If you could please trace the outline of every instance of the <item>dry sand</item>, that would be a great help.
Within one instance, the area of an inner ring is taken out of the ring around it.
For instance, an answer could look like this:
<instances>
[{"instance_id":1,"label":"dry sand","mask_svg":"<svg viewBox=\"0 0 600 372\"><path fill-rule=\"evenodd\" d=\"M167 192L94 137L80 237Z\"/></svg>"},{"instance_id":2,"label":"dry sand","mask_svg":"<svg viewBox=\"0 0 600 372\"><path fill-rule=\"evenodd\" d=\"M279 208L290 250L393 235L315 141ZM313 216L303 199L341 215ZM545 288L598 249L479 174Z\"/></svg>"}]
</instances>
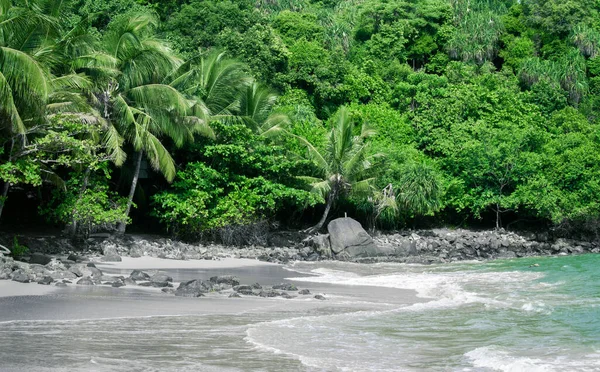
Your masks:
<instances>
[{"instance_id":1,"label":"dry sand","mask_svg":"<svg viewBox=\"0 0 600 372\"><path fill-rule=\"evenodd\" d=\"M277 266L277 264L269 263L256 260L248 259L225 258L220 260L179 260L165 259L145 256L140 258L122 257L122 262L94 262L99 269L107 268L121 270L156 270L179 269L199 269L206 270L232 268L240 268L258 266Z\"/></svg>"},{"instance_id":2,"label":"dry sand","mask_svg":"<svg viewBox=\"0 0 600 372\"><path fill-rule=\"evenodd\" d=\"M5 280L0 280L0 297L24 296L46 295L55 291L56 287L47 285L40 285L36 283L21 283L13 281Z\"/></svg>"}]
</instances>

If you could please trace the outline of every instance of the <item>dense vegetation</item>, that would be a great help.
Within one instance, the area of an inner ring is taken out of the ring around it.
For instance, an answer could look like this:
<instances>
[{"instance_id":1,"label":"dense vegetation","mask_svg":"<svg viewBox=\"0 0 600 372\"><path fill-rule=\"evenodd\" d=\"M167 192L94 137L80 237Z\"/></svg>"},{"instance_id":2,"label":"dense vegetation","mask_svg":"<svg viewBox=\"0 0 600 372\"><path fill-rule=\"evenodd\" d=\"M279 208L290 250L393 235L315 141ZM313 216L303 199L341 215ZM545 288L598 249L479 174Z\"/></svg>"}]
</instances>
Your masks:
<instances>
[{"instance_id":1,"label":"dense vegetation","mask_svg":"<svg viewBox=\"0 0 600 372\"><path fill-rule=\"evenodd\" d=\"M126 224L155 227L186 238L234 232L236 228L271 225L320 229L328 218L348 213L370 227L388 229L422 225L552 226L573 232L596 233L600 214L600 131L598 112L600 101L600 4L590 0L319 0L70 0L0 0L0 178L3 182L0 209L3 224L41 222L64 226L75 236L102 229L124 229Z\"/></svg>"}]
</instances>

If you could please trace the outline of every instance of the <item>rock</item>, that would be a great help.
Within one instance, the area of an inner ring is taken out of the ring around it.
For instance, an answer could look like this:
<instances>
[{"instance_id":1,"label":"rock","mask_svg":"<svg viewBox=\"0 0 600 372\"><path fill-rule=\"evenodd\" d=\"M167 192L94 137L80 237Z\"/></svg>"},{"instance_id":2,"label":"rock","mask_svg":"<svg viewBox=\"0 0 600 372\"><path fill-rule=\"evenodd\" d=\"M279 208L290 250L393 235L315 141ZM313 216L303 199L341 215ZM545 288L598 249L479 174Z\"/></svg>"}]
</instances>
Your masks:
<instances>
[{"instance_id":1,"label":"rock","mask_svg":"<svg viewBox=\"0 0 600 372\"><path fill-rule=\"evenodd\" d=\"M101 260L104 262L121 262L122 260L122 258L120 256L116 255L106 255L108 256L103 256Z\"/></svg>"},{"instance_id":2,"label":"rock","mask_svg":"<svg viewBox=\"0 0 600 372\"><path fill-rule=\"evenodd\" d=\"M175 296L186 297L198 297L203 296L204 293L208 293L212 288L212 283L204 281L200 279L195 279L189 281L180 283L180 284L175 292Z\"/></svg>"},{"instance_id":3,"label":"rock","mask_svg":"<svg viewBox=\"0 0 600 372\"><path fill-rule=\"evenodd\" d=\"M367 257L386 256L394 252L392 248L380 248L375 245L373 240L356 220L347 217L333 220L329 223L327 227L332 250L335 255L345 253L352 257Z\"/></svg>"},{"instance_id":4,"label":"rock","mask_svg":"<svg viewBox=\"0 0 600 372\"><path fill-rule=\"evenodd\" d=\"M119 253L115 244L110 244L105 246L104 246L102 250L104 256L119 256Z\"/></svg>"},{"instance_id":5,"label":"rock","mask_svg":"<svg viewBox=\"0 0 600 372\"><path fill-rule=\"evenodd\" d=\"M287 299L291 299L296 297L294 296L292 296L285 292L283 292L282 294L281 292L281 297Z\"/></svg>"},{"instance_id":6,"label":"rock","mask_svg":"<svg viewBox=\"0 0 600 372\"><path fill-rule=\"evenodd\" d=\"M135 285L137 284L136 281L130 278L125 278L123 282L127 285Z\"/></svg>"},{"instance_id":7,"label":"rock","mask_svg":"<svg viewBox=\"0 0 600 372\"><path fill-rule=\"evenodd\" d=\"M125 283L121 281L116 281L112 283L111 286L117 288L124 286L125 286Z\"/></svg>"},{"instance_id":8,"label":"rock","mask_svg":"<svg viewBox=\"0 0 600 372\"><path fill-rule=\"evenodd\" d=\"M416 243L414 240L407 239L403 239L401 243L396 247L395 251L395 255L402 257L404 256L415 255L417 254L417 250Z\"/></svg>"},{"instance_id":9,"label":"rock","mask_svg":"<svg viewBox=\"0 0 600 372\"><path fill-rule=\"evenodd\" d=\"M134 270L131 274L129 278L133 280L140 281L145 281L150 280L150 275L142 271L138 270Z\"/></svg>"},{"instance_id":10,"label":"rock","mask_svg":"<svg viewBox=\"0 0 600 372\"><path fill-rule=\"evenodd\" d=\"M241 298L241 296L236 292L231 293L228 297L231 298Z\"/></svg>"},{"instance_id":11,"label":"rock","mask_svg":"<svg viewBox=\"0 0 600 372\"><path fill-rule=\"evenodd\" d=\"M30 280L29 276L20 270L16 271L11 274L11 279L14 281L24 283L28 283L31 281Z\"/></svg>"},{"instance_id":12,"label":"rock","mask_svg":"<svg viewBox=\"0 0 600 372\"><path fill-rule=\"evenodd\" d=\"M174 280L171 277L164 273L160 272L159 272L150 277L150 281L152 282L154 286L163 287L165 287Z\"/></svg>"},{"instance_id":13,"label":"rock","mask_svg":"<svg viewBox=\"0 0 600 372\"><path fill-rule=\"evenodd\" d=\"M287 291L297 291L298 289L294 284L288 283L280 283L282 284L275 285L271 288L275 289Z\"/></svg>"},{"instance_id":14,"label":"rock","mask_svg":"<svg viewBox=\"0 0 600 372\"><path fill-rule=\"evenodd\" d=\"M77 277L78 276L69 271L55 271L50 274L50 278L51 277L56 280L61 279L76 279Z\"/></svg>"},{"instance_id":15,"label":"rock","mask_svg":"<svg viewBox=\"0 0 600 372\"><path fill-rule=\"evenodd\" d=\"M168 287L164 288L163 289L162 287L161 292L168 294L172 294L176 291L172 288Z\"/></svg>"},{"instance_id":16,"label":"rock","mask_svg":"<svg viewBox=\"0 0 600 372\"><path fill-rule=\"evenodd\" d=\"M90 277L84 277L80 279L77 282L78 285L95 285L93 281Z\"/></svg>"},{"instance_id":17,"label":"rock","mask_svg":"<svg viewBox=\"0 0 600 372\"><path fill-rule=\"evenodd\" d=\"M240 279L236 277L231 275L223 275L221 276L214 276L210 278L210 282L217 284L225 284L231 286L236 286L240 284L239 280Z\"/></svg>"},{"instance_id":18,"label":"rock","mask_svg":"<svg viewBox=\"0 0 600 372\"><path fill-rule=\"evenodd\" d=\"M38 284L45 285L49 285L55 280L52 277L48 276L44 276L43 278L37 281Z\"/></svg>"},{"instance_id":19,"label":"rock","mask_svg":"<svg viewBox=\"0 0 600 372\"><path fill-rule=\"evenodd\" d=\"M134 246L135 247L131 247L129 251L129 256L134 258L138 258L144 255L144 253L142 249L140 247Z\"/></svg>"},{"instance_id":20,"label":"rock","mask_svg":"<svg viewBox=\"0 0 600 372\"><path fill-rule=\"evenodd\" d=\"M67 257L67 260L74 261L74 262L81 261L82 261L81 257L78 256L72 253Z\"/></svg>"},{"instance_id":21,"label":"rock","mask_svg":"<svg viewBox=\"0 0 600 372\"><path fill-rule=\"evenodd\" d=\"M58 282L54 285L57 287L67 287L67 284L62 282Z\"/></svg>"},{"instance_id":22,"label":"rock","mask_svg":"<svg viewBox=\"0 0 600 372\"><path fill-rule=\"evenodd\" d=\"M322 295L317 294L317 295L314 296L315 299L322 300L326 300L326 298Z\"/></svg>"},{"instance_id":23,"label":"rock","mask_svg":"<svg viewBox=\"0 0 600 372\"><path fill-rule=\"evenodd\" d=\"M52 258L43 254L39 253L33 253L30 258L29 263L32 264L46 265L52 261Z\"/></svg>"},{"instance_id":24,"label":"rock","mask_svg":"<svg viewBox=\"0 0 600 372\"><path fill-rule=\"evenodd\" d=\"M303 289L297 292L301 295L308 295L310 294L310 290L306 289Z\"/></svg>"},{"instance_id":25,"label":"rock","mask_svg":"<svg viewBox=\"0 0 600 372\"><path fill-rule=\"evenodd\" d=\"M252 289L261 289L263 288L259 283L255 283L251 285Z\"/></svg>"},{"instance_id":26,"label":"rock","mask_svg":"<svg viewBox=\"0 0 600 372\"><path fill-rule=\"evenodd\" d=\"M66 266L61 262L55 259L52 259L50 262L45 265L45 266L48 270L55 271L62 271L66 270Z\"/></svg>"},{"instance_id":27,"label":"rock","mask_svg":"<svg viewBox=\"0 0 600 372\"><path fill-rule=\"evenodd\" d=\"M263 290L258 293L259 296L262 297L276 297L281 295L281 293L277 291L270 289L272 290Z\"/></svg>"},{"instance_id":28,"label":"rock","mask_svg":"<svg viewBox=\"0 0 600 372\"><path fill-rule=\"evenodd\" d=\"M234 291L243 295L255 295L251 286L245 285L239 285L234 287Z\"/></svg>"},{"instance_id":29,"label":"rock","mask_svg":"<svg viewBox=\"0 0 600 372\"><path fill-rule=\"evenodd\" d=\"M73 273L79 277L91 276L92 277L100 277L103 275L102 274L101 270L95 267L89 267L85 264L73 264L69 269L69 271Z\"/></svg>"},{"instance_id":30,"label":"rock","mask_svg":"<svg viewBox=\"0 0 600 372\"><path fill-rule=\"evenodd\" d=\"M89 262L85 265L88 267L91 267L96 268L96 266L93 262Z\"/></svg>"},{"instance_id":31,"label":"rock","mask_svg":"<svg viewBox=\"0 0 600 372\"><path fill-rule=\"evenodd\" d=\"M304 244L310 247L312 247L315 252L321 256L326 258L330 258L334 255L331 249L330 238L329 234L318 234L316 235L310 236L303 241Z\"/></svg>"}]
</instances>

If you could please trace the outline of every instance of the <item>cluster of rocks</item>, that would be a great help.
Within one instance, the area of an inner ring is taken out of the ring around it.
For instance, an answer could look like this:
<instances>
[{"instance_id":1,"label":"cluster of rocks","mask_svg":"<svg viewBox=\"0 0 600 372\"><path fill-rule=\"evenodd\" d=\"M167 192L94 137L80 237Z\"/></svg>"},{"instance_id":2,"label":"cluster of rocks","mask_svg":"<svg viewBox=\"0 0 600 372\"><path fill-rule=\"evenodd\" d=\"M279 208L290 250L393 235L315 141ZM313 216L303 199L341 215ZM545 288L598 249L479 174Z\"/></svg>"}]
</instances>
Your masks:
<instances>
[{"instance_id":1,"label":"cluster of rocks","mask_svg":"<svg viewBox=\"0 0 600 372\"><path fill-rule=\"evenodd\" d=\"M600 242L592 241L580 241L561 238L551 240L547 233L531 234L519 234L502 230L482 231L441 229L401 232L393 234L381 235L371 238L358 222L350 218L342 218L331 221L328 226L328 234L318 234L305 239L304 244L310 247L324 259L348 260L358 262L381 262L388 261L414 263L439 263L463 260L508 258L547 255L562 255L600 252Z\"/></svg>"},{"instance_id":2,"label":"cluster of rocks","mask_svg":"<svg viewBox=\"0 0 600 372\"><path fill-rule=\"evenodd\" d=\"M175 290L169 289L163 289L164 292L172 293L176 296L187 297L202 297L209 293L219 293L228 295L228 297L235 297L252 296L268 298L277 297L281 297L287 299L295 298L299 295L304 296L311 295L310 290L306 289L299 290L294 284L286 283L282 283L271 287L263 286L258 283L255 283L250 285L240 284L238 277L227 275L211 277L209 280L195 279L183 282ZM323 295L318 294L313 297L320 300L326 300Z\"/></svg>"},{"instance_id":3,"label":"cluster of rocks","mask_svg":"<svg viewBox=\"0 0 600 372\"><path fill-rule=\"evenodd\" d=\"M309 247L296 247L294 243L287 247L263 247L259 246L237 247L230 247L219 244L191 244L166 238L151 239L134 236L116 236L96 243L90 247L90 251L102 252L104 256L103 260L120 261L120 256L137 257L145 256L179 260L197 259L202 260L217 260L225 258L237 258L258 259L263 261L283 263L296 260L307 260L313 252ZM313 260L318 259L318 255L314 253Z\"/></svg>"},{"instance_id":4,"label":"cluster of rocks","mask_svg":"<svg viewBox=\"0 0 600 372\"><path fill-rule=\"evenodd\" d=\"M284 283L270 287L263 286L258 283L250 285L241 285L238 278L230 275L214 276L208 280L196 279L180 283L178 287L174 289L173 278L163 272L157 271L149 271L133 270L128 277L104 275L102 271L92 262L80 262L83 258L72 255L66 260L59 260L40 254L32 255L30 263L18 261L0 254L0 279L9 279L17 282L26 283L34 282L44 285L66 286L73 283L86 286L103 285L115 287L134 286L161 288L162 292L183 297L202 297L209 293L218 294L223 294L233 297L253 296L260 297L279 297L290 299L300 296L312 295L308 289L298 289L294 284ZM313 297L320 300L326 300L323 295L318 294Z\"/></svg>"},{"instance_id":5,"label":"cluster of rocks","mask_svg":"<svg viewBox=\"0 0 600 372\"><path fill-rule=\"evenodd\" d=\"M593 241L582 241L549 237L548 233L531 234L519 234L502 230L486 231L439 229L399 232L391 234L381 234L371 237L358 222L350 218L340 218L331 221L327 226L328 234L317 234L302 238L302 234L274 234L276 238L269 241L282 245L265 247L259 246L232 247L219 244L190 244L166 238L153 238L137 236L106 236L101 239L89 239L78 254L91 257L100 255L98 259L107 262L121 261L121 256L137 257L146 256L181 260L194 259L217 260L225 258L246 258L278 263L293 261L342 260L358 262L376 262L389 261L413 263L434 263L476 259L488 259L561 254L576 254L600 251L600 243ZM60 238L30 238L27 242L33 252L58 253L73 249L72 243ZM33 254L28 262L41 265L48 264L40 260L43 255ZM56 243L52 249L50 242Z\"/></svg>"},{"instance_id":6,"label":"cluster of rocks","mask_svg":"<svg viewBox=\"0 0 600 372\"><path fill-rule=\"evenodd\" d=\"M15 260L13 258L0 255L0 279L9 279L15 281L24 283L37 282L38 284L49 285L54 283L57 286L65 286L71 283L76 283L82 285L109 284L108 285L120 286L116 281L115 277L104 275L100 269L96 268L94 263L90 262L82 262L82 259L71 254L68 259L61 260L35 252L30 258L29 262L23 262Z\"/></svg>"}]
</instances>

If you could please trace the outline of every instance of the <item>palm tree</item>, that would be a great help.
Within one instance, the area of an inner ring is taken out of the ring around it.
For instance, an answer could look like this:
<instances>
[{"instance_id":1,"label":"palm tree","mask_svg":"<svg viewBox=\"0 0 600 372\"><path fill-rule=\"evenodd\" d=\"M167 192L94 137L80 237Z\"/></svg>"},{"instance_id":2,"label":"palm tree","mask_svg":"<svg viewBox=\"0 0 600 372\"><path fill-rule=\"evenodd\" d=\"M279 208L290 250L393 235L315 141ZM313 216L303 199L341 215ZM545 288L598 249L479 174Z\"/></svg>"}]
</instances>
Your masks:
<instances>
[{"instance_id":1,"label":"palm tree","mask_svg":"<svg viewBox=\"0 0 600 372\"><path fill-rule=\"evenodd\" d=\"M172 139L176 146L181 146L184 142L193 140L194 133L208 133L206 122L193 115L193 108L196 103L188 98L174 87L164 82L183 64L173 53L166 42L155 37L157 21L153 15L145 14L137 14L114 24L103 41L104 52L81 57L78 63L78 67L91 70L103 76L104 85L95 97L104 118L135 151L134 170L125 215L129 215L139 177L142 159L146 157L153 169L160 171L169 182L175 177L175 163L161 139L165 137ZM125 222L118 226L120 232L125 232Z\"/></svg>"},{"instance_id":2,"label":"palm tree","mask_svg":"<svg viewBox=\"0 0 600 372\"><path fill-rule=\"evenodd\" d=\"M243 122L257 134L263 137L272 137L281 133L290 122L289 117L282 113L272 112L278 98L277 94L267 87L257 82L252 82L242 93L239 106L239 114Z\"/></svg>"},{"instance_id":3,"label":"palm tree","mask_svg":"<svg viewBox=\"0 0 600 372\"><path fill-rule=\"evenodd\" d=\"M374 136L375 132L362 123L359 136L354 134L355 126L347 107L341 107L333 118L333 126L327 137L327 143L324 150L318 149L304 138L298 137L307 148L309 157L320 173L318 177L299 177L311 184L312 191L321 194L327 202L323 215L317 224L306 231L312 233L320 230L325 223L332 206L338 198L350 192L357 193L367 193L372 189L371 185L375 178L369 177L373 167L375 158L381 154L368 155L369 143L365 141L368 137Z\"/></svg>"},{"instance_id":4,"label":"palm tree","mask_svg":"<svg viewBox=\"0 0 600 372\"><path fill-rule=\"evenodd\" d=\"M84 44L82 38L76 41L74 32L62 33L58 16L64 3L48 0L35 0L26 2L0 1L0 121L5 140L3 146L7 155L7 164L16 161L19 156L29 153L31 149L26 148L29 136L40 131L40 127L47 123L47 115L64 110L85 101L70 89L81 88L89 83L85 77L72 73L65 62L69 60L67 53L74 55L76 49ZM10 181L5 179L0 202L0 217L10 188ZM48 178L57 180L56 176L48 169L41 168ZM16 179L8 174L6 178Z\"/></svg>"}]
</instances>

